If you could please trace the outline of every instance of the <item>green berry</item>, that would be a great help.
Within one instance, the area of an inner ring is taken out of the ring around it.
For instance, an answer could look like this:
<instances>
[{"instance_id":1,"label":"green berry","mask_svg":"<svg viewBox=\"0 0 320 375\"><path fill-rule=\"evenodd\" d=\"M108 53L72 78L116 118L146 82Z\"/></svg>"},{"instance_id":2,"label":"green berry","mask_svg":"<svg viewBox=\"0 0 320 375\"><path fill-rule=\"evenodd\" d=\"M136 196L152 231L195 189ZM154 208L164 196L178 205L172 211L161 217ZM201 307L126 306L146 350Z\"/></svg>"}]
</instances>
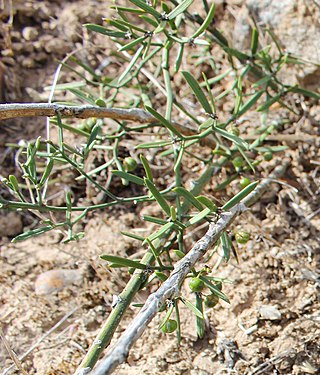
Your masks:
<instances>
[{"instance_id":1,"label":"green berry","mask_svg":"<svg viewBox=\"0 0 320 375\"><path fill-rule=\"evenodd\" d=\"M236 169L237 169L241 168L244 164L244 159L240 156L236 157L232 160L232 162L233 164Z\"/></svg>"},{"instance_id":2,"label":"green berry","mask_svg":"<svg viewBox=\"0 0 320 375\"><path fill-rule=\"evenodd\" d=\"M136 160L131 157L126 157L123 162L124 167L125 171L130 172L134 171L136 169L137 165L137 164Z\"/></svg>"},{"instance_id":3,"label":"green berry","mask_svg":"<svg viewBox=\"0 0 320 375\"><path fill-rule=\"evenodd\" d=\"M101 98L99 98L95 100L95 104L100 107L106 107L106 102Z\"/></svg>"},{"instance_id":4,"label":"green berry","mask_svg":"<svg viewBox=\"0 0 320 375\"><path fill-rule=\"evenodd\" d=\"M240 180L240 185L242 189L249 185L251 183L250 179L246 177L242 177Z\"/></svg>"},{"instance_id":5,"label":"green berry","mask_svg":"<svg viewBox=\"0 0 320 375\"><path fill-rule=\"evenodd\" d=\"M189 283L189 288L190 286L191 291L196 292L201 292L203 290L204 286L204 282L198 278L196 277L195 277L191 279Z\"/></svg>"},{"instance_id":6,"label":"green berry","mask_svg":"<svg viewBox=\"0 0 320 375\"><path fill-rule=\"evenodd\" d=\"M204 302L207 307L212 308L216 306L219 301L219 297L214 294L211 294L206 297Z\"/></svg>"},{"instance_id":7,"label":"green berry","mask_svg":"<svg viewBox=\"0 0 320 375\"><path fill-rule=\"evenodd\" d=\"M232 126L231 129L231 133L238 137L240 135L240 131L239 128L238 128L234 126Z\"/></svg>"},{"instance_id":8,"label":"green berry","mask_svg":"<svg viewBox=\"0 0 320 375\"><path fill-rule=\"evenodd\" d=\"M177 321L172 319L170 319L162 326L161 330L165 333L170 333L174 332L177 328Z\"/></svg>"},{"instance_id":9,"label":"green berry","mask_svg":"<svg viewBox=\"0 0 320 375\"><path fill-rule=\"evenodd\" d=\"M272 160L273 156L273 153L269 151L267 152L265 152L264 155L264 160L267 161L268 161Z\"/></svg>"},{"instance_id":10,"label":"green berry","mask_svg":"<svg viewBox=\"0 0 320 375\"><path fill-rule=\"evenodd\" d=\"M245 244L249 241L250 237L250 233L243 231L238 231L235 235L236 242L240 244Z\"/></svg>"}]
</instances>

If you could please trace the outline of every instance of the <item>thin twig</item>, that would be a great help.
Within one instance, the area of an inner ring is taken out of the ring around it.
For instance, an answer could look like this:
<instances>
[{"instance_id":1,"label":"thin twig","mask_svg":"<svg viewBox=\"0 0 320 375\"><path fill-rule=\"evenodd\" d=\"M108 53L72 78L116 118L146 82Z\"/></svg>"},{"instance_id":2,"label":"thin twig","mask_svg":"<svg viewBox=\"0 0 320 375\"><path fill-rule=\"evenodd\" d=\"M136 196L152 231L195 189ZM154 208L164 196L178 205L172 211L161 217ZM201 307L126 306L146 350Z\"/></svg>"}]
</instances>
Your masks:
<instances>
[{"instance_id":1,"label":"thin twig","mask_svg":"<svg viewBox=\"0 0 320 375\"><path fill-rule=\"evenodd\" d=\"M161 286L157 291L149 296L144 306L125 331L113 347L111 347L101 362L97 369L93 371L93 375L103 375L110 374L117 366L125 361L132 346L143 333L149 324L166 300L179 296L181 284L194 265L200 260L209 248L217 242L223 232L229 227L236 217L257 201L261 196L270 186L273 181L283 175L289 164L289 161L284 161L282 165L275 168L274 172L266 179L262 181L260 185L239 204L232 208L230 212L225 212L221 214L219 219L215 224L211 224L207 232L193 247L182 260L176 264L174 270L170 276ZM89 373L92 369L87 367L78 370L77 375L83 375Z\"/></svg>"},{"instance_id":2,"label":"thin twig","mask_svg":"<svg viewBox=\"0 0 320 375\"><path fill-rule=\"evenodd\" d=\"M76 307L71 310L63 317L50 329L33 345L21 356L19 357L19 361L23 361L31 352L39 346L42 341L43 341L56 330L58 329L61 324L62 324L72 315L78 310L78 307ZM2 374L2 375L6 375L10 373L10 371L14 369L15 365L12 365L6 369Z\"/></svg>"},{"instance_id":3,"label":"thin twig","mask_svg":"<svg viewBox=\"0 0 320 375\"><path fill-rule=\"evenodd\" d=\"M13 367L15 366L21 371L23 375L28 375L26 371L23 368L21 362L14 351L12 349L10 345L3 332L2 328L0 328L0 336L5 347L7 351L14 363Z\"/></svg>"},{"instance_id":4,"label":"thin twig","mask_svg":"<svg viewBox=\"0 0 320 375\"><path fill-rule=\"evenodd\" d=\"M89 105L77 106L62 105L55 103L11 103L9 104L0 104L0 120L23 117L49 117L56 116L58 113L61 117L70 118L78 118L85 119L94 117L95 118L108 118L116 120L121 120L142 123L156 124L160 121L146 111L138 108L131 109L113 108L107 108ZM195 135L199 134L198 130L193 125L173 123L176 129L186 136ZM215 145L215 142L211 136L199 139L200 144L211 147Z\"/></svg>"},{"instance_id":5,"label":"thin twig","mask_svg":"<svg viewBox=\"0 0 320 375\"><path fill-rule=\"evenodd\" d=\"M69 117L85 119L90 117L103 118L108 118L120 120L127 120L142 123L147 123L145 122L153 123L158 122L151 114L141 109L131 109L109 108L88 105L78 106L63 105L54 103L12 103L8 104L0 104L0 120L21 117L37 117L44 116L51 117L58 114L62 117Z\"/></svg>"}]
</instances>

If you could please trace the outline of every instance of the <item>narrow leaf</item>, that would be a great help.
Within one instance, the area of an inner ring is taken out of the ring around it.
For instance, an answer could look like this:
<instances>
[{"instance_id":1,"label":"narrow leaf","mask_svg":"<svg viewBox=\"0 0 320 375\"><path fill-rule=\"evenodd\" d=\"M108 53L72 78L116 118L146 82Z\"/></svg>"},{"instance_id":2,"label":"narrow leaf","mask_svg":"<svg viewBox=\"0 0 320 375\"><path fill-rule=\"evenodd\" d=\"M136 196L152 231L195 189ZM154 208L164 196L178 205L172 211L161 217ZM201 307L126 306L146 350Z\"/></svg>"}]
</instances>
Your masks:
<instances>
[{"instance_id":1,"label":"narrow leaf","mask_svg":"<svg viewBox=\"0 0 320 375\"><path fill-rule=\"evenodd\" d=\"M157 231L153 233L149 236L148 237L149 241L154 241L156 239L160 237L167 232L167 231L172 229L175 225L173 222L168 222Z\"/></svg>"},{"instance_id":2,"label":"narrow leaf","mask_svg":"<svg viewBox=\"0 0 320 375\"><path fill-rule=\"evenodd\" d=\"M124 71L120 76L118 79L118 84L120 84L129 73L142 53L145 46L143 45L141 45L132 58L130 62Z\"/></svg>"},{"instance_id":3,"label":"narrow leaf","mask_svg":"<svg viewBox=\"0 0 320 375\"><path fill-rule=\"evenodd\" d=\"M180 138L183 138L182 134L167 120L161 115L156 111L153 108L146 106L147 111L153 115L157 120L169 130Z\"/></svg>"},{"instance_id":4,"label":"narrow leaf","mask_svg":"<svg viewBox=\"0 0 320 375\"><path fill-rule=\"evenodd\" d=\"M239 146L240 148L244 149L248 149L248 145L245 141L233 134L228 132L225 130L221 128L215 126L214 128L213 126L214 131L220 134L225 138L230 140L232 142Z\"/></svg>"},{"instance_id":5,"label":"narrow leaf","mask_svg":"<svg viewBox=\"0 0 320 375\"><path fill-rule=\"evenodd\" d=\"M175 18L186 10L193 2L193 0L184 0L174 9L168 14L168 19L171 20Z\"/></svg>"},{"instance_id":6,"label":"narrow leaf","mask_svg":"<svg viewBox=\"0 0 320 375\"><path fill-rule=\"evenodd\" d=\"M141 269L145 270L147 266L146 265L141 263L138 261L131 260L126 258L118 257L120 256L106 255L101 255L100 258L118 266L123 267L128 267Z\"/></svg>"},{"instance_id":7,"label":"narrow leaf","mask_svg":"<svg viewBox=\"0 0 320 375\"><path fill-rule=\"evenodd\" d=\"M230 248L227 234L225 233L227 232L223 232L221 236L220 235L222 249L226 262L228 262L230 258Z\"/></svg>"},{"instance_id":8,"label":"narrow leaf","mask_svg":"<svg viewBox=\"0 0 320 375\"><path fill-rule=\"evenodd\" d=\"M189 226L194 224L202 220L211 213L211 210L207 207L204 209L196 215L191 218L186 224L186 226Z\"/></svg>"},{"instance_id":9,"label":"narrow leaf","mask_svg":"<svg viewBox=\"0 0 320 375\"><path fill-rule=\"evenodd\" d=\"M170 210L170 207L166 201L155 186L149 179L145 178L144 180L145 184L149 190L160 206L165 212L169 217L171 212Z\"/></svg>"},{"instance_id":10,"label":"narrow leaf","mask_svg":"<svg viewBox=\"0 0 320 375\"><path fill-rule=\"evenodd\" d=\"M154 148L158 148L170 145L172 144L172 141L157 141L153 142L149 142L137 145L137 146L134 147L137 149L145 149Z\"/></svg>"},{"instance_id":11,"label":"narrow leaf","mask_svg":"<svg viewBox=\"0 0 320 375\"><path fill-rule=\"evenodd\" d=\"M225 204L222 208L224 210L228 210L234 206L242 200L252 191L253 191L258 184L259 182L257 181L255 182L253 182L243 189Z\"/></svg>"},{"instance_id":12,"label":"narrow leaf","mask_svg":"<svg viewBox=\"0 0 320 375\"><path fill-rule=\"evenodd\" d=\"M46 226L35 229L21 234L12 239L12 242L15 242L25 240L32 237L42 234L53 229L54 228L50 225L48 226Z\"/></svg>"},{"instance_id":13,"label":"narrow leaf","mask_svg":"<svg viewBox=\"0 0 320 375\"><path fill-rule=\"evenodd\" d=\"M204 276L200 276L200 278L210 290L220 298L225 301L225 302L230 303L230 302L227 296L222 292L212 283L205 277Z\"/></svg>"},{"instance_id":14,"label":"narrow leaf","mask_svg":"<svg viewBox=\"0 0 320 375\"><path fill-rule=\"evenodd\" d=\"M201 311L194 305L191 302L186 299L182 297L180 297L181 301L185 304L187 308L191 310L196 316L202 319L203 319L203 315Z\"/></svg>"},{"instance_id":15,"label":"narrow leaf","mask_svg":"<svg viewBox=\"0 0 320 375\"><path fill-rule=\"evenodd\" d=\"M193 76L187 71L182 71L182 73L185 79L202 106L207 113L212 113L212 110L210 105L206 97L199 84Z\"/></svg>"},{"instance_id":16,"label":"narrow leaf","mask_svg":"<svg viewBox=\"0 0 320 375\"><path fill-rule=\"evenodd\" d=\"M197 334L200 339L204 338L205 328L204 318L202 317L197 316L196 319ZM196 307L201 314L203 314L203 300L201 296L197 292L196 295Z\"/></svg>"},{"instance_id":17,"label":"narrow leaf","mask_svg":"<svg viewBox=\"0 0 320 375\"><path fill-rule=\"evenodd\" d=\"M212 4L206 18L199 28L198 29L191 37L191 39L194 39L201 35L208 27L211 23L215 13L215 5L213 2Z\"/></svg>"},{"instance_id":18,"label":"narrow leaf","mask_svg":"<svg viewBox=\"0 0 320 375\"><path fill-rule=\"evenodd\" d=\"M179 196L182 196L184 199L188 201L192 204L200 211L204 210L203 209L202 205L191 192L182 187L177 187L172 190Z\"/></svg>"},{"instance_id":19,"label":"narrow leaf","mask_svg":"<svg viewBox=\"0 0 320 375\"><path fill-rule=\"evenodd\" d=\"M141 154L140 157L140 159L142 163L146 174L146 178L151 181L153 181L153 176L152 171L149 164L147 160L144 156L144 155Z\"/></svg>"},{"instance_id":20,"label":"narrow leaf","mask_svg":"<svg viewBox=\"0 0 320 375\"><path fill-rule=\"evenodd\" d=\"M125 180L136 184L142 186L144 186L144 180L141 178L132 174L122 171L116 170L111 171L112 174Z\"/></svg>"},{"instance_id":21,"label":"narrow leaf","mask_svg":"<svg viewBox=\"0 0 320 375\"><path fill-rule=\"evenodd\" d=\"M145 1L141 0L130 0L130 2L134 4L138 7L144 10L145 12L150 14L156 18L157 20L160 19L161 15L161 14L152 7L147 4L146 3Z\"/></svg>"}]
</instances>

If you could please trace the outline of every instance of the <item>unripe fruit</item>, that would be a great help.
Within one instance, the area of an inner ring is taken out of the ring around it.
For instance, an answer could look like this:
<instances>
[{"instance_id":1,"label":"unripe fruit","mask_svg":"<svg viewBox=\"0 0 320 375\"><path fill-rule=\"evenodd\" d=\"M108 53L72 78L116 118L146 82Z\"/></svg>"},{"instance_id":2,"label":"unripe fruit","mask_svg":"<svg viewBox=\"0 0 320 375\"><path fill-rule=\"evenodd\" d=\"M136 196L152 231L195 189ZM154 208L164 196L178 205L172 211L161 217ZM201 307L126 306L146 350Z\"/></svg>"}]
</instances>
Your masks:
<instances>
[{"instance_id":1,"label":"unripe fruit","mask_svg":"<svg viewBox=\"0 0 320 375\"><path fill-rule=\"evenodd\" d=\"M197 277L195 277L191 279L189 283L189 288L190 286L191 291L196 292L201 292L203 290L204 286L204 282Z\"/></svg>"},{"instance_id":2,"label":"unripe fruit","mask_svg":"<svg viewBox=\"0 0 320 375\"><path fill-rule=\"evenodd\" d=\"M240 156L236 157L232 160L232 162L233 164L236 169L241 168L244 164L244 159Z\"/></svg>"},{"instance_id":3,"label":"unripe fruit","mask_svg":"<svg viewBox=\"0 0 320 375\"><path fill-rule=\"evenodd\" d=\"M214 294L212 294L206 297L204 302L207 307L212 308L216 306L219 301L219 297Z\"/></svg>"},{"instance_id":4,"label":"unripe fruit","mask_svg":"<svg viewBox=\"0 0 320 375\"><path fill-rule=\"evenodd\" d=\"M126 157L123 162L124 167L125 171L130 172L134 171L136 169L137 165L137 164L136 160L131 157Z\"/></svg>"},{"instance_id":5,"label":"unripe fruit","mask_svg":"<svg viewBox=\"0 0 320 375\"><path fill-rule=\"evenodd\" d=\"M272 160L273 156L273 153L269 151L267 152L265 152L264 155L264 160L267 161L268 161Z\"/></svg>"},{"instance_id":6,"label":"unripe fruit","mask_svg":"<svg viewBox=\"0 0 320 375\"><path fill-rule=\"evenodd\" d=\"M240 185L242 189L249 185L251 183L250 179L246 177L242 177L240 180Z\"/></svg>"},{"instance_id":7,"label":"unripe fruit","mask_svg":"<svg viewBox=\"0 0 320 375\"><path fill-rule=\"evenodd\" d=\"M177 328L177 321L172 319L170 319L161 327L162 332L166 333L170 333L174 332Z\"/></svg>"},{"instance_id":8,"label":"unripe fruit","mask_svg":"<svg viewBox=\"0 0 320 375\"><path fill-rule=\"evenodd\" d=\"M250 239L250 233L244 231L240 231L235 234L235 236L236 242L240 244L246 244Z\"/></svg>"}]
</instances>

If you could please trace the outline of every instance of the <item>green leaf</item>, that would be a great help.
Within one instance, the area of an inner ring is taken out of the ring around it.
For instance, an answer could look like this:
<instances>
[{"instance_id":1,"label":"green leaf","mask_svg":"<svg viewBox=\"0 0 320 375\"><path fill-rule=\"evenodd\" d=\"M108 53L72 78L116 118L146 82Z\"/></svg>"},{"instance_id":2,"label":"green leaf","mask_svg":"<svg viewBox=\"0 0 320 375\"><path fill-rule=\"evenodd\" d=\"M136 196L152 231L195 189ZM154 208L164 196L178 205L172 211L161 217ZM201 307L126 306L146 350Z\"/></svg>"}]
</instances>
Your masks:
<instances>
[{"instance_id":1,"label":"green leaf","mask_svg":"<svg viewBox=\"0 0 320 375\"><path fill-rule=\"evenodd\" d=\"M143 52L143 49L146 47L143 45L141 45L138 49L135 54L132 58L130 62L124 71L120 76L118 79L118 84L120 84L126 77L137 61L140 56Z\"/></svg>"},{"instance_id":2,"label":"green leaf","mask_svg":"<svg viewBox=\"0 0 320 375\"><path fill-rule=\"evenodd\" d=\"M264 92L265 92L265 90L261 90L254 94L253 97L248 100L239 110L235 115L237 116L235 117L239 117L241 116L249 110L252 106L256 104L256 103Z\"/></svg>"},{"instance_id":3,"label":"green leaf","mask_svg":"<svg viewBox=\"0 0 320 375\"><path fill-rule=\"evenodd\" d=\"M200 276L200 278L211 291L211 292L215 294L220 298L225 301L225 302L230 303L230 302L227 296L222 292L213 284L205 277L204 276Z\"/></svg>"},{"instance_id":4,"label":"green leaf","mask_svg":"<svg viewBox=\"0 0 320 375\"><path fill-rule=\"evenodd\" d=\"M266 87L271 80L272 80L272 76L267 75L265 76L254 83L252 86L254 88L258 87L262 85L266 85Z\"/></svg>"},{"instance_id":5,"label":"green leaf","mask_svg":"<svg viewBox=\"0 0 320 375\"><path fill-rule=\"evenodd\" d=\"M182 196L184 199L188 201L192 204L200 211L204 210L201 204L191 192L182 187L176 187L172 190L179 196Z\"/></svg>"},{"instance_id":6,"label":"green leaf","mask_svg":"<svg viewBox=\"0 0 320 375\"><path fill-rule=\"evenodd\" d=\"M106 35L110 37L121 38L126 38L127 36L127 32L117 31L112 30L102 26L94 24L85 24L84 26L89 30L100 33L101 34Z\"/></svg>"},{"instance_id":7,"label":"green leaf","mask_svg":"<svg viewBox=\"0 0 320 375\"><path fill-rule=\"evenodd\" d=\"M152 171L149 164L147 160L144 156L145 155L140 154L140 159L142 163L146 174L146 178L151 181L153 181L153 176Z\"/></svg>"},{"instance_id":8,"label":"green leaf","mask_svg":"<svg viewBox=\"0 0 320 375\"><path fill-rule=\"evenodd\" d=\"M146 38L147 37L144 36L140 37L123 46L118 50L121 51L122 51L130 49L138 44L139 44L145 40Z\"/></svg>"},{"instance_id":9,"label":"green leaf","mask_svg":"<svg viewBox=\"0 0 320 375\"><path fill-rule=\"evenodd\" d=\"M192 75L192 74L187 71L182 71L182 73L185 79L192 90L194 94L199 101L202 106L207 113L212 113L212 110L210 105L206 97L199 84L196 80Z\"/></svg>"},{"instance_id":10,"label":"green leaf","mask_svg":"<svg viewBox=\"0 0 320 375\"><path fill-rule=\"evenodd\" d=\"M193 225L198 222L202 220L211 213L211 210L207 207L204 209L196 215L194 216L190 219L188 221L186 224L186 226L190 226Z\"/></svg>"},{"instance_id":11,"label":"green leaf","mask_svg":"<svg viewBox=\"0 0 320 375\"><path fill-rule=\"evenodd\" d=\"M203 315L201 311L194 305L191 302L186 299L182 297L180 297L180 300L185 304L187 308L191 310L196 316L202 319L203 319Z\"/></svg>"},{"instance_id":12,"label":"green leaf","mask_svg":"<svg viewBox=\"0 0 320 375\"><path fill-rule=\"evenodd\" d=\"M245 141L233 134L228 132L225 130L216 126L213 126L214 131L220 134L225 138L229 140L239 146L240 148L248 150L248 145L246 141Z\"/></svg>"},{"instance_id":13,"label":"green leaf","mask_svg":"<svg viewBox=\"0 0 320 375\"><path fill-rule=\"evenodd\" d=\"M243 62L245 62L250 59L250 56L241 52L238 50L232 48L226 47L223 49L229 54L232 56L236 57L239 60Z\"/></svg>"},{"instance_id":14,"label":"green leaf","mask_svg":"<svg viewBox=\"0 0 320 375\"><path fill-rule=\"evenodd\" d=\"M197 316L196 319L197 334L200 339L204 338L205 328L204 318L202 317ZM197 310L201 312L202 315L203 313L203 300L201 295L197 293L196 294L196 306Z\"/></svg>"},{"instance_id":15,"label":"green leaf","mask_svg":"<svg viewBox=\"0 0 320 375\"><path fill-rule=\"evenodd\" d=\"M165 225L167 222L166 220L159 218L147 215L143 215L143 220L149 222L150 222L161 225Z\"/></svg>"},{"instance_id":16,"label":"green leaf","mask_svg":"<svg viewBox=\"0 0 320 375\"><path fill-rule=\"evenodd\" d=\"M198 29L191 37L191 39L194 39L201 35L209 26L211 23L215 13L215 5L213 2L212 4L206 18L199 28Z\"/></svg>"},{"instance_id":17,"label":"green leaf","mask_svg":"<svg viewBox=\"0 0 320 375\"><path fill-rule=\"evenodd\" d=\"M53 229L53 226L49 225L47 226L41 227L21 234L12 239L12 242L15 242L25 240L29 238L37 236L49 231Z\"/></svg>"},{"instance_id":18,"label":"green leaf","mask_svg":"<svg viewBox=\"0 0 320 375\"><path fill-rule=\"evenodd\" d=\"M293 87L291 88L287 91L293 92L304 95L305 96L313 98L319 100L320 98L320 94L314 91L307 90L303 88L294 86L296 87Z\"/></svg>"},{"instance_id":19,"label":"green leaf","mask_svg":"<svg viewBox=\"0 0 320 375\"><path fill-rule=\"evenodd\" d=\"M172 141L156 141L154 142L149 142L137 145L137 146L134 147L137 149L142 149L157 148L164 147L172 144Z\"/></svg>"},{"instance_id":20,"label":"green leaf","mask_svg":"<svg viewBox=\"0 0 320 375\"><path fill-rule=\"evenodd\" d=\"M114 6L110 6L110 9L120 10L120 11L132 13L139 14L144 14L144 11L138 9L132 8L122 6L112 5Z\"/></svg>"},{"instance_id":21,"label":"green leaf","mask_svg":"<svg viewBox=\"0 0 320 375\"><path fill-rule=\"evenodd\" d=\"M126 258L118 257L120 256L106 255L101 255L100 258L109 262L115 265L117 266L115 267L127 267L140 269L144 270L148 267L146 265L141 263L138 261L131 260Z\"/></svg>"},{"instance_id":22,"label":"green leaf","mask_svg":"<svg viewBox=\"0 0 320 375\"><path fill-rule=\"evenodd\" d=\"M174 307L174 303L172 303L167 311L165 316L159 327L160 330L166 323L169 319L173 311Z\"/></svg>"},{"instance_id":23,"label":"green leaf","mask_svg":"<svg viewBox=\"0 0 320 375\"><path fill-rule=\"evenodd\" d=\"M217 205L210 199L205 196L201 195L199 196L197 196L196 199L203 205L207 207L212 211L210 212L216 212L217 210Z\"/></svg>"},{"instance_id":24,"label":"green leaf","mask_svg":"<svg viewBox=\"0 0 320 375\"><path fill-rule=\"evenodd\" d=\"M136 184L142 186L144 186L144 180L141 178L132 174L122 171L116 170L114 170L110 172L114 175L115 175L120 178Z\"/></svg>"},{"instance_id":25,"label":"green leaf","mask_svg":"<svg viewBox=\"0 0 320 375\"><path fill-rule=\"evenodd\" d=\"M145 178L144 180L145 184L149 190L160 206L165 212L169 217L171 213L170 208L170 207L166 201L155 186L149 179Z\"/></svg>"},{"instance_id":26,"label":"green leaf","mask_svg":"<svg viewBox=\"0 0 320 375\"><path fill-rule=\"evenodd\" d=\"M158 279L163 282L167 280L168 277L163 273L159 271L155 271L155 274Z\"/></svg>"},{"instance_id":27,"label":"green leaf","mask_svg":"<svg viewBox=\"0 0 320 375\"><path fill-rule=\"evenodd\" d=\"M158 238L161 237L168 231L172 229L176 225L172 222L168 222L164 225L157 231L148 236L149 241L153 241Z\"/></svg>"},{"instance_id":28,"label":"green leaf","mask_svg":"<svg viewBox=\"0 0 320 375\"><path fill-rule=\"evenodd\" d=\"M279 93L270 99L264 104L258 107L257 110L258 112L262 112L268 110L275 102L279 102L281 99L282 93Z\"/></svg>"},{"instance_id":29,"label":"green leaf","mask_svg":"<svg viewBox=\"0 0 320 375\"><path fill-rule=\"evenodd\" d=\"M251 192L255 189L259 182L257 181L255 182L253 182L243 189L225 204L222 208L224 210L228 210L234 206L242 200Z\"/></svg>"},{"instance_id":30,"label":"green leaf","mask_svg":"<svg viewBox=\"0 0 320 375\"><path fill-rule=\"evenodd\" d=\"M47 165L39 183L39 187L42 187L50 175L53 168L54 162L54 160L52 159L50 159Z\"/></svg>"},{"instance_id":31,"label":"green leaf","mask_svg":"<svg viewBox=\"0 0 320 375\"><path fill-rule=\"evenodd\" d=\"M156 119L170 131L181 139L183 138L182 134L167 120L161 115L156 111L153 108L146 106L147 111L153 115Z\"/></svg>"},{"instance_id":32,"label":"green leaf","mask_svg":"<svg viewBox=\"0 0 320 375\"><path fill-rule=\"evenodd\" d=\"M152 7L146 4L146 2L142 0L130 0L130 2L134 4L138 7L144 10L145 12L150 14L156 18L157 20L161 18L161 14Z\"/></svg>"},{"instance_id":33,"label":"green leaf","mask_svg":"<svg viewBox=\"0 0 320 375\"><path fill-rule=\"evenodd\" d=\"M255 55L256 52L258 47L259 31L255 28L252 29L251 44L251 51L252 55Z\"/></svg>"},{"instance_id":34,"label":"green leaf","mask_svg":"<svg viewBox=\"0 0 320 375\"><path fill-rule=\"evenodd\" d=\"M220 235L222 249L223 251L224 257L227 263L229 261L230 257L230 247L227 234L225 233L227 232L223 232L221 236Z\"/></svg>"},{"instance_id":35,"label":"green leaf","mask_svg":"<svg viewBox=\"0 0 320 375\"><path fill-rule=\"evenodd\" d=\"M171 20L175 18L186 10L193 2L193 0L184 0L174 9L168 14L168 19Z\"/></svg>"}]
</instances>

